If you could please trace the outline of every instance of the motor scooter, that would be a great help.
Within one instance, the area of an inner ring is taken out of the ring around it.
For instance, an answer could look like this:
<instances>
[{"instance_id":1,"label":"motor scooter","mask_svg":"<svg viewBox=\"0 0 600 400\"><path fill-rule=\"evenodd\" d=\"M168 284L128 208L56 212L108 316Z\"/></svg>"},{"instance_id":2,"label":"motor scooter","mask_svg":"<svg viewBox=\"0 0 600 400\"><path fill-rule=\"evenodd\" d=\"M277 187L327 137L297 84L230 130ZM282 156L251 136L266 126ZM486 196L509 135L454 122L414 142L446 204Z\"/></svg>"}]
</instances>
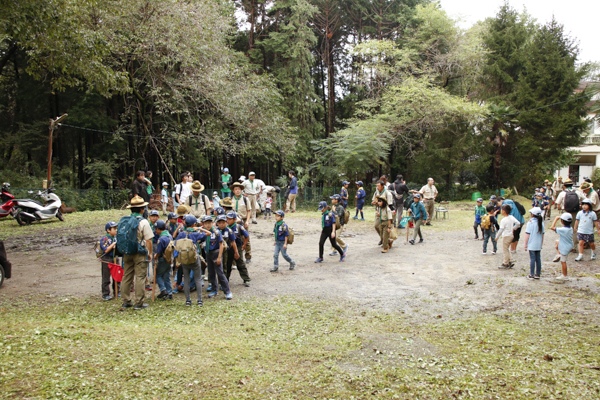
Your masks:
<instances>
[{"instance_id":1,"label":"motor scooter","mask_svg":"<svg viewBox=\"0 0 600 400\"><path fill-rule=\"evenodd\" d=\"M35 221L47 220L55 217L64 222L64 218L60 210L60 208L62 203L59 197L50 188L43 191L38 191L37 195L32 199L14 199L16 211L13 216L20 225L28 225ZM46 204L43 204L35 198L41 198ZM28 192L31 194L34 192L30 191Z\"/></svg>"},{"instance_id":2,"label":"motor scooter","mask_svg":"<svg viewBox=\"0 0 600 400\"><path fill-rule=\"evenodd\" d=\"M9 215L9 214L13 216L16 211L15 209L14 196L9 192L10 188L10 184L5 181L2 186L0 193L0 202L1 200L0 209L0 219Z\"/></svg>"}]
</instances>

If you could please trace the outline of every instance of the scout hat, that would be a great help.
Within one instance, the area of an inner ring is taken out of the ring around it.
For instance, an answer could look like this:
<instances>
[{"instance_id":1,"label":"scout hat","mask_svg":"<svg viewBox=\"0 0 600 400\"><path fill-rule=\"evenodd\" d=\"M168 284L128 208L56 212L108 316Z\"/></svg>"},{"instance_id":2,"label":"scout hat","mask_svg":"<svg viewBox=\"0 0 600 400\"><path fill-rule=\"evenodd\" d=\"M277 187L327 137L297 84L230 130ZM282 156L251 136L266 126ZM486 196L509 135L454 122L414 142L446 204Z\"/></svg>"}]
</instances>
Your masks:
<instances>
[{"instance_id":1,"label":"scout hat","mask_svg":"<svg viewBox=\"0 0 600 400\"><path fill-rule=\"evenodd\" d=\"M179 216L183 216L187 214L189 211L188 207L184 205L179 205L176 210L176 214Z\"/></svg>"},{"instance_id":2,"label":"scout hat","mask_svg":"<svg viewBox=\"0 0 600 400\"><path fill-rule=\"evenodd\" d=\"M130 205L129 205L125 208L136 208L143 207L149 204L147 203L149 202L145 202L139 195L135 195L131 200Z\"/></svg>"},{"instance_id":3,"label":"scout hat","mask_svg":"<svg viewBox=\"0 0 600 400\"><path fill-rule=\"evenodd\" d=\"M573 181L569 178L567 178L564 182L565 185L572 185L573 183Z\"/></svg>"},{"instance_id":4,"label":"scout hat","mask_svg":"<svg viewBox=\"0 0 600 400\"><path fill-rule=\"evenodd\" d=\"M237 182L233 183L230 187L231 189L235 189L233 188L238 187L243 190L244 188L244 187L241 183Z\"/></svg>"},{"instance_id":5,"label":"scout hat","mask_svg":"<svg viewBox=\"0 0 600 400\"><path fill-rule=\"evenodd\" d=\"M222 199L220 203L222 207L232 208L232 201L230 197L225 197L227 198Z\"/></svg>"},{"instance_id":6,"label":"scout hat","mask_svg":"<svg viewBox=\"0 0 600 400\"><path fill-rule=\"evenodd\" d=\"M387 200L386 196L382 195L380 195L376 197L378 200L382 200L387 206L387 203L388 205Z\"/></svg>"},{"instance_id":7,"label":"scout hat","mask_svg":"<svg viewBox=\"0 0 600 400\"><path fill-rule=\"evenodd\" d=\"M197 180L192 183L191 190L194 191L198 192L203 191L205 187Z\"/></svg>"},{"instance_id":8,"label":"scout hat","mask_svg":"<svg viewBox=\"0 0 600 400\"><path fill-rule=\"evenodd\" d=\"M547 179L543 182L547 184L550 183L548 179Z\"/></svg>"},{"instance_id":9,"label":"scout hat","mask_svg":"<svg viewBox=\"0 0 600 400\"><path fill-rule=\"evenodd\" d=\"M585 182L580 186L581 191L582 190L584 190L591 189L593 187L593 183Z\"/></svg>"}]
</instances>

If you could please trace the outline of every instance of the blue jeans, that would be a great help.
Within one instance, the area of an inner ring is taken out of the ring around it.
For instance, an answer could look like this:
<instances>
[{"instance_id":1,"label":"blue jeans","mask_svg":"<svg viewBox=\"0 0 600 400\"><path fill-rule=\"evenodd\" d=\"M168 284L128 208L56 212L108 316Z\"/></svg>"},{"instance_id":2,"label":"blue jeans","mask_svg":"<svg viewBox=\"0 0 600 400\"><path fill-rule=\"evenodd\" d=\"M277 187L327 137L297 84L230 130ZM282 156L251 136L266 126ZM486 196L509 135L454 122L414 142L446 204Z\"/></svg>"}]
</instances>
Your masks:
<instances>
[{"instance_id":1,"label":"blue jeans","mask_svg":"<svg viewBox=\"0 0 600 400\"><path fill-rule=\"evenodd\" d=\"M483 252L487 252L487 248L488 240L492 240L493 247L493 251L497 253L497 241L495 240L496 234L496 232L491 229L483 229L483 240L484 238L483 247Z\"/></svg>"},{"instance_id":2,"label":"blue jeans","mask_svg":"<svg viewBox=\"0 0 600 400\"><path fill-rule=\"evenodd\" d=\"M222 196L221 199L223 199L227 197L232 197L231 195L231 191L227 192L223 191L221 191Z\"/></svg>"},{"instance_id":3,"label":"blue jeans","mask_svg":"<svg viewBox=\"0 0 600 400\"><path fill-rule=\"evenodd\" d=\"M157 262L156 273L156 282L158 285L160 291L166 291L168 295L173 293L170 276L171 270L170 266L163 257L159 257Z\"/></svg>"},{"instance_id":4,"label":"blue jeans","mask_svg":"<svg viewBox=\"0 0 600 400\"><path fill-rule=\"evenodd\" d=\"M290 263L290 266L293 262L293 261L291 257L287 254L287 250L283 248L285 241L277 240L275 241L274 252L274 266L278 268L279 262L279 253L281 252L282 255L285 260Z\"/></svg>"},{"instance_id":5,"label":"blue jeans","mask_svg":"<svg viewBox=\"0 0 600 400\"><path fill-rule=\"evenodd\" d=\"M533 275L541 275L541 251L535 251L529 250L530 260L530 274Z\"/></svg>"}]
</instances>

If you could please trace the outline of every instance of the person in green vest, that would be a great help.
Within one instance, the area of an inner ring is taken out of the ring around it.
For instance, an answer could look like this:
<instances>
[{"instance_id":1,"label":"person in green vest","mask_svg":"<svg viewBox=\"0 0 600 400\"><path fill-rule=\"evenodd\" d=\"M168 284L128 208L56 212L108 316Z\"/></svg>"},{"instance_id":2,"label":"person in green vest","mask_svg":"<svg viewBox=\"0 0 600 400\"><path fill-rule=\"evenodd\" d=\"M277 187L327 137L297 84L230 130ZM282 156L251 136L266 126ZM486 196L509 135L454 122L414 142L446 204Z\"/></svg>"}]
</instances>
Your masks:
<instances>
[{"instance_id":1,"label":"person in green vest","mask_svg":"<svg viewBox=\"0 0 600 400\"><path fill-rule=\"evenodd\" d=\"M231 190L229 186L231 184L232 180L232 175L229 174L229 169L227 168L223 168L223 173L220 178L219 182L221 183L222 187L221 192L222 194L222 198L231 197Z\"/></svg>"}]
</instances>

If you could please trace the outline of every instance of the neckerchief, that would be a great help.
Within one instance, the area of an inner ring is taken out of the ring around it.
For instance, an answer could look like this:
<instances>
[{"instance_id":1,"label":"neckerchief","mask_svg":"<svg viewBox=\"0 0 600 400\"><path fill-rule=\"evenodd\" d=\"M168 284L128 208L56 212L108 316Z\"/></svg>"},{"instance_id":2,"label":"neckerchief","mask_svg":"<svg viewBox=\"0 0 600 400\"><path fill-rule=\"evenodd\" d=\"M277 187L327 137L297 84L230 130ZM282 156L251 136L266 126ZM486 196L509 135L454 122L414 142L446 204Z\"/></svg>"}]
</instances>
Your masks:
<instances>
[{"instance_id":1,"label":"neckerchief","mask_svg":"<svg viewBox=\"0 0 600 400\"><path fill-rule=\"evenodd\" d=\"M278 229L283 223L283 220L282 220L278 222L276 222L274 230L275 236L276 240L277 239L277 235Z\"/></svg>"},{"instance_id":2,"label":"neckerchief","mask_svg":"<svg viewBox=\"0 0 600 400\"><path fill-rule=\"evenodd\" d=\"M322 230L325 226L325 218L328 213L328 211L326 211L322 213Z\"/></svg>"},{"instance_id":3,"label":"neckerchief","mask_svg":"<svg viewBox=\"0 0 600 400\"><path fill-rule=\"evenodd\" d=\"M239 200L243 198L241 197L244 195L240 195L239 198L234 195L233 197L236 201L236 207L235 209L237 213L238 209Z\"/></svg>"},{"instance_id":4,"label":"neckerchief","mask_svg":"<svg viewBox=\"0 0 600 400\"><path fill-rule=\"evenodd\" d=\"M160 236L158 237L169 236L170 236L169 232L165 230L166 231L161 232Z\"/></svg>"},{"instance_id":5,"label":"neckerchief","mask_svg":"<svg viewBox=\"0 0 600 400\"><path fill-rule=\"evenodd\" d=\"M195 206L197 210L198 203L198 200L199 198L201 194L199 194L199 196L196 196L192 194L192 196L195 200Z\"/></svg>"},{"instance_id":6,"label":"neckerchief","mask_svg":"<svg viewBox=\"0 0 600 400\"><path fill-rule=\"evenodd\" d=\"M131 215L135 217L142 217L142 215L138 213L132 213Z\"/></svg>"}]
</instances>

